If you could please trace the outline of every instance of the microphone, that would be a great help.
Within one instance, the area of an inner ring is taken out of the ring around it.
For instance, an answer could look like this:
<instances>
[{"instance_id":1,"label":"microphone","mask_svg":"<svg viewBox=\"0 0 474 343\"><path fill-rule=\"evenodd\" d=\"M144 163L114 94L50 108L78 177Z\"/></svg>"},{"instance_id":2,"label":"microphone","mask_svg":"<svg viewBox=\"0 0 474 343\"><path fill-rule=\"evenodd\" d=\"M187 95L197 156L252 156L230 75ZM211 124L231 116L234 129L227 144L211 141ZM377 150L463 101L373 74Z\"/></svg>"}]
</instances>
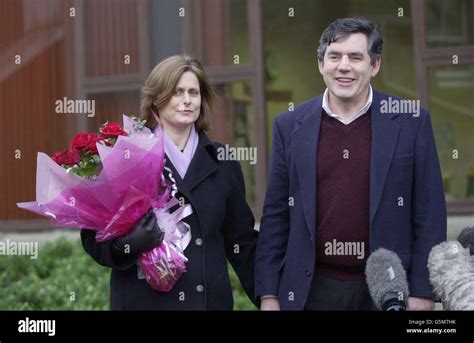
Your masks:
<instances>
[{"instance_id":1,"label":"microphone","mask_svg":"<svg viewBox=\"0 0 474 343\"><path fill-rule=\"evenodd\" d=\"M434 246L431 251L428 258L428 268L430 277L430 281L437 296L440 298L445 310L474 310L474 258L467 247L465 249L459 241L447 241ZM472 232L470 229L462 232ZM462 235L463 241L466 242L464 239L465 235Z\"/></svg>"},{"instance_id":2,"label":"microphone","mask_svg":"<svg viewBox=\"0 0 474 343\"><path fill-rule=\"evenodd\" d=\"M470 255L474 255L474 227L467 227L462 230L457 239L461 244L463 247L469 249Z\"/></svg>"},{"instance_id":3,"label":"microphone","mask_svg":"<svg viewBox=\"0 0 474 343\"><path fill-rule=\"evenodd\" d=\"M366 264L366 276L369 292L377 308L383 311L406 311L409 289L405 270L402 265L401 261L397 254L389 250L383 248L379 248L370 255Z\"/></svg>"}]
</instances>

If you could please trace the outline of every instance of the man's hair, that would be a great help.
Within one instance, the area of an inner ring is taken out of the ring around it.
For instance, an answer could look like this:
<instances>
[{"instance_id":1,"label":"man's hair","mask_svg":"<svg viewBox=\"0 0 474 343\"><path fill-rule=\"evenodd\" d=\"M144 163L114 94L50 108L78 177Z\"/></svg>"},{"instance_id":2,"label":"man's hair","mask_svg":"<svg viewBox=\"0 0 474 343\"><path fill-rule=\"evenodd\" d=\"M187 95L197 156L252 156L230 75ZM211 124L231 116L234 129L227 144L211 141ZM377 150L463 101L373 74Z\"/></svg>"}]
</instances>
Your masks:
<instances>
[{"instance_id":1,"label":"man's hair","mask_svg":"<svg viewBox=\"0 0 474 343\"><path fill-rule=\"evenodd\" d=\"M381 57L383 41L382 36L373 23L362 17L353 17L351 18L339 18L333 22L326 28L321 37L319 46L317 50L317 56L319 61L323 61L326 50L331 43L335 42L340 38L344 38L354 33L362 33L366 35L368 42L368 52L370 56L372 65Z\"/></svg>"}]
</instances>

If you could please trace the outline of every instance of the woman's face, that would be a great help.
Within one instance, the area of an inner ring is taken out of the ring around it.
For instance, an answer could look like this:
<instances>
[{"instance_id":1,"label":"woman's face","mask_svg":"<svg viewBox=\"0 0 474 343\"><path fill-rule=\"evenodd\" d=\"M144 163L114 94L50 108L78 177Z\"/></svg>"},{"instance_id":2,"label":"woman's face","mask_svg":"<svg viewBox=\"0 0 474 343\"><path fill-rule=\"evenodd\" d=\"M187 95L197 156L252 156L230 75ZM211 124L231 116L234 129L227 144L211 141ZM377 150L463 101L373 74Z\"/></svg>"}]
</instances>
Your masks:
<instances>
[{"instance_id":1,"label":"woman's face","mask_svg":"<svg viewBox=\"0 0 474 343\"><path fill-rule=\"evenodd\" d=\"M159 117L165 129L178 130L182 130L192 126L199 116L201 107L201 96L199 82L197 76L192 72L188 71L182 74L179 80L172 96L168 103L159 109Z\"/></svg>"}]
</instances>

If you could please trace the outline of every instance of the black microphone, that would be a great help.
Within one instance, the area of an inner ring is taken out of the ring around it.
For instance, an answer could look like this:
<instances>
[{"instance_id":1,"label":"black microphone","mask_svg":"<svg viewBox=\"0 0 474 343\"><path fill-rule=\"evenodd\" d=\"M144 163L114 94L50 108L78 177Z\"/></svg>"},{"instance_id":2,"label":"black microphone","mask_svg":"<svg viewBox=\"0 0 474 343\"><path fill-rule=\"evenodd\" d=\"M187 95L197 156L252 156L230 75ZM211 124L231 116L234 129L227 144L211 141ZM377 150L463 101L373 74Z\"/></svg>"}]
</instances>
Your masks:
<instances>
[{"instance_id":1,"label":"black microphone","mask_svg":"<svg viewBox=\"0 0 474 343\"><path fill-rule=\"evenodd\" d=\"M474 227L465 227L458 236L457 240L460 242L463 247L468 249L470 253L471 256L474 255Z\"/></svg>"},{"instance_id":2,"label":"black microphone","mask_svg":"<svg viewBox=\"0 0 474 343\"><path fill-rule=\"evenodd\" d=\"M369 292L377 308L383 311L406 311L408 296L409 293L406 272L402 265L401 261L397 254L389 250L383 248L379 248L370 255L366 264L366 276Z\"/></svg>"}]
</instances>

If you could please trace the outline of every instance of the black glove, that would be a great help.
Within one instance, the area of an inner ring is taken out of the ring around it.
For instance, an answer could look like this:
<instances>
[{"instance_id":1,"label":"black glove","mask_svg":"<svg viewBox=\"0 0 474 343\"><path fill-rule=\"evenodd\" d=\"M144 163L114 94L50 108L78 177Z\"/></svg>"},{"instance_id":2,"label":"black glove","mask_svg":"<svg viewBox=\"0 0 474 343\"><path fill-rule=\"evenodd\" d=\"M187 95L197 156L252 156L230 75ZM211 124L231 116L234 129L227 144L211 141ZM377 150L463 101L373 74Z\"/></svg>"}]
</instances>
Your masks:
<instances>
[{"instance_id":1,"label":"black glove","mask_svg":"<svg viewBox=\"0 0 474 343\"><path fill-rule=\"evenodd\" d=\"M150 209L135 225L133 229L130 232L119 237L113 241L111 246L115 256L122 257L125 255L132 256L146 251L151 250L161 243L164 237L164 232L161 231L157 223L157 219L152 209Z\"/></svg>"}]
</instances>

